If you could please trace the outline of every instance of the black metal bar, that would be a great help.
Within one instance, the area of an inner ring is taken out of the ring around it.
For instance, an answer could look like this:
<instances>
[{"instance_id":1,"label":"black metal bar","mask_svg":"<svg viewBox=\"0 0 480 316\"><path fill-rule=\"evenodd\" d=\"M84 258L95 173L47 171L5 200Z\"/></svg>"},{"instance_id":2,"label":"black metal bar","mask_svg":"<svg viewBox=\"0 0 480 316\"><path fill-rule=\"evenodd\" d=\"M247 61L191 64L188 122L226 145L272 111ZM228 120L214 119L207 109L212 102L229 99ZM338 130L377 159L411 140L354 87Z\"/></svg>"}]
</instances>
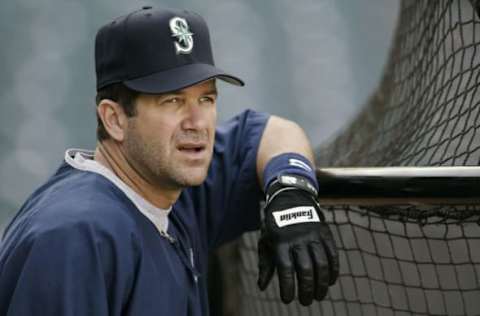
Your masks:
<instances>
[{"instance_id":1,"label":"black metal bar","mask_svg":"<svg viewBox=\"0 0 480 316\"><path fill-rule=\"evenodd\" d=\"M321 168L317 169L317 176L319 183L319 199L321 204L385 205L392 204L480 204L480 167L470 167L462 166L460 167L389 167Z\"/></svg>"}]
</instances>

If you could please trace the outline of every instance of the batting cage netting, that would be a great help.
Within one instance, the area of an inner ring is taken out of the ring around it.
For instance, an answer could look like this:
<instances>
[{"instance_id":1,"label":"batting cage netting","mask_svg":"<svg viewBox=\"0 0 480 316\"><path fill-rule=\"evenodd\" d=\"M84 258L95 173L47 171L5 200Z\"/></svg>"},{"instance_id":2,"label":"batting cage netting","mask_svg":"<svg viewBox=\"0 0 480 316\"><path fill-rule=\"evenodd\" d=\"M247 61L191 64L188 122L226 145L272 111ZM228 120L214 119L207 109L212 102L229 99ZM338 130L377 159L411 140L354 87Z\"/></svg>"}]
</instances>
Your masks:
<instances>
[{"instance_id":1,"label":"batting cage netting","mask_svg":"<svg viewBox=\"0 0 480 316\"><path fill-rule=\"evenodd\" d=\"M233 248L222 250L221 269L224 275L225 302L223 308L226 315L480 315L480 206L456 205L421 206L417 205L380 206L371 207L347 205L325 207L324 211L336 240L340 256L340 276L324 301L304 307L296 301L288 305L282 304L279 298L278 284L275 278L264 293L257 289L257 232L244 235ZM317 149L317 165L322 166L444 166L480 164L480 97L479 93L480 39L479 1L429 1L403 0L401 4L400 14L388 62L379 86L357 118L333 141Z\"/></svg>"}]
</instances>

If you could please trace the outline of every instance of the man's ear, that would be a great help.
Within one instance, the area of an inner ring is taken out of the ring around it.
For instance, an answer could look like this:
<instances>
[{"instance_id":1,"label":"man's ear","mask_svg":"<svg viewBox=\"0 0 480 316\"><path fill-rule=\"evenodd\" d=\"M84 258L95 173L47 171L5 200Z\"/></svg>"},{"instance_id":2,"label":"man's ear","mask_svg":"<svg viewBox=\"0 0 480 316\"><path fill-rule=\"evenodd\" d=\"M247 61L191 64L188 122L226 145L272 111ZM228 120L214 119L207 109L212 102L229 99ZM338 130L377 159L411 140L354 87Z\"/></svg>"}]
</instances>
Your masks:
<instances>
[{"instance_id":1,"label":"man's ear","mask_svg":"<svg viewBox=\"0 0 480 316\"><path fill-rule=\"evenodd\" d=\"M122 107L118 103L108 99L104 99L100 101L97 107L97 111L98 115L102 121L105 129L112 139L121 142L124 140L126 130L128 122L127 121L127 116Z\"/></svg>"}]
</instances>

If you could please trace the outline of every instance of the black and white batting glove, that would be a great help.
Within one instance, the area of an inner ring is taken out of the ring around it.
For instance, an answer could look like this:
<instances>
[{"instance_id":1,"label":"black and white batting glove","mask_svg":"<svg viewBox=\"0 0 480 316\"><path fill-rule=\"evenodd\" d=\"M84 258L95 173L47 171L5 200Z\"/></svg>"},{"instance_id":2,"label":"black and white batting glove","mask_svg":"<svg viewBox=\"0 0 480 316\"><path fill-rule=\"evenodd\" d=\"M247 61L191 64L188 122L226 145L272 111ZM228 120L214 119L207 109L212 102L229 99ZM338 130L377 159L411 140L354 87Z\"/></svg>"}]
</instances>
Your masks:
<instances>
[{"instance_id":1,"label":"black and white batting glove","mask_svg":"<svg viewBox=\"0 0 480 316\"><path fill-rule=\"evenodd\" d=\"M258 285L261 290L265 290L271 279L276 269L277 271L281 298L284 303L290 303L295 297L295 283L298 283L298 297L301 304L306 306L311 304L314 299L320 301L325 297L329 286L334 284L339 274L339 266L338 255L332 234L318 205L316 189L305 178L295 175L281 175L269 185L266 197L265 216L260 238L258 243L259 267Z\"/></svg>"}]
</instances>

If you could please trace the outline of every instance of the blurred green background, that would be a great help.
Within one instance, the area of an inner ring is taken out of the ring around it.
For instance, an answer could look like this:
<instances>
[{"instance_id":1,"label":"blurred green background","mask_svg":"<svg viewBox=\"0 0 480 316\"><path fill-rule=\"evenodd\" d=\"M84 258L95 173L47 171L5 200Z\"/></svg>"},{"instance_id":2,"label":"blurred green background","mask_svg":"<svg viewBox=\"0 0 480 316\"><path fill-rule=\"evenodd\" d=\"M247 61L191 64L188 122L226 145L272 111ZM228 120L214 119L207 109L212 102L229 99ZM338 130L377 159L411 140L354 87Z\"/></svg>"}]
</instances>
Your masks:
<instances>
[{"instance_id":1,"label":"blurred green background","mask_svg":"<svg viewBox=\"0 0 480 316\"><path fill-rule=\"evenodd\" d=\"M74 147L94 149L95 143L95 84L93 50L94 37L97 29L109 20L144 5L163 6L191 9L203 15L210 27L216 65L245 79L247 86L240 88L219 84L219 118L223 120L247 107L269 112L295 120L304 127L313 144L317 145L331 137L349 122L375 87L381 74L398 14L398 2L394 0L297 0L259 1L255 0L153 1L112 0L104 1L81 0L18 0L4 1L0 5L0 198L0 232L32 191L44 181L61 163L65 149Z\"/></svg>"}]
</instances>

